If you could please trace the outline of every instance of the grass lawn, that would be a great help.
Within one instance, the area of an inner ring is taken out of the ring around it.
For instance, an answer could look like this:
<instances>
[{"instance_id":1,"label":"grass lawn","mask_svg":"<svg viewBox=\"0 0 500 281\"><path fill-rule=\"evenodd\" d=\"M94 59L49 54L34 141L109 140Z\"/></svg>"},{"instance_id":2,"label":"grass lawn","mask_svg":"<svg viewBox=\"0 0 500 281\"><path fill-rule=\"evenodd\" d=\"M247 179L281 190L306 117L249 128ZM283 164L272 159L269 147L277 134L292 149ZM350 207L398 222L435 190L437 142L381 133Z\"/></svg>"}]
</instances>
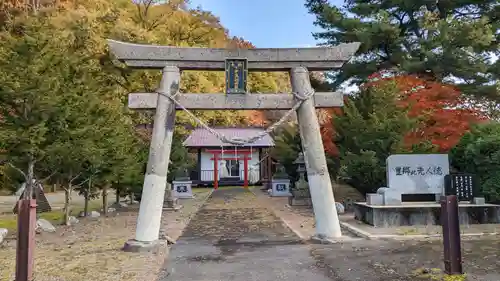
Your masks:
<instances>
[{"instance_id":1,"label":"grass lawn","mask_svg":"<svg viewBox=\"0 0 500 281\"><path fill-rule=\"evenodd\" d=\"M17 215L13 214L5 214L0 216L0 228L5 228L9 230L9 231L13 231L17 229ZM54 211L39 214L39 218L45 219L51 222L56 224L60 224L63 220L64 215L63 210L52 210ZM99 200L93 200L89 202L89 211L100 210L102 207L102 202ZM80 205L76 205L72 207L71 216L77 216L80 212L84 210L84 207Z\"/></svg>"}]
</instances>

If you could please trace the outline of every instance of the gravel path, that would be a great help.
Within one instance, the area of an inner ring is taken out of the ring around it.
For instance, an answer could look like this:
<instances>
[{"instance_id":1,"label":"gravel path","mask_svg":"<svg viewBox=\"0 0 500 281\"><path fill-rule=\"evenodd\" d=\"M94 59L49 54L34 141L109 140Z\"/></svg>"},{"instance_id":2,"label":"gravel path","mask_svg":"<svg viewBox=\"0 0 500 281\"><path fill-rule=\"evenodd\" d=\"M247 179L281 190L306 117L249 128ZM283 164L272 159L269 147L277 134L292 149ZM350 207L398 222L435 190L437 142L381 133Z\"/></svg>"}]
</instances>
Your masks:
<instances>
[{"instance_id":1,"label":"gravel path","mask_svg":"<svg viewBox=\"0 0 500 281\"><path fill-rule=\"evenodd\" d=\"M322 281L331 280L324 270L316 266L316 261L311 257L309 246L301 243L299 238L289 229L282 222L272 211L258 204L257 199L252 193L246 190L237 188L215 190L210 198L191 221L183 234L171 250L165 267L165 271L158 281L221 281L225 280L246 281L273 281L277 280L304 281Z\"/></svg>"},{"instance_id":2,"label":"gravel path","mask_svg":"<svg viewBox=\"0 0 500 281\"><path fill-rule=\"evenodd\" d=\"M460 281L464 280L457 277L453 279L442 279L443 265L443 244L441 240L423 241L394 241L372 240L360 240L354 242L329 245L311 245L311 253L315 259L329 269L338 281L354 281L358 280L375 281L399 281L444 280ZM468 281L500 281L500 261L499 257L500 241L499 237L490 237L479 240L471 240L463 239L462 248L464 270Z\"/></svg>"}]
</instances>

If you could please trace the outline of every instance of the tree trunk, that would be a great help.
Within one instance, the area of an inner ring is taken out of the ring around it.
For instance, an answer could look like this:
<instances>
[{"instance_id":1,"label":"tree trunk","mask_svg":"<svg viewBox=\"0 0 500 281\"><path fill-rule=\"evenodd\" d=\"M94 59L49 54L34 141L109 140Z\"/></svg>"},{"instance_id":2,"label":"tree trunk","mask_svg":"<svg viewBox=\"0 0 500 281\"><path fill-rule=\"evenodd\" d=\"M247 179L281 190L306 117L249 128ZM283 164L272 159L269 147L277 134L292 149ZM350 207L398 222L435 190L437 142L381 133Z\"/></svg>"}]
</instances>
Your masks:
<instances>
[{"instance_id":1,"label":"tree trunk","mask_svg":"<svg viewBox=\"0 0 500 281\"><path fill-rule=\"evenodd\" d=\"M102 205L103 214L106 215L108 214L108 184L105 184L102 189Z\"/></svg>"},{"instance_id":2,"label":"tree trunk","mask_svg":"<svg viewBox=\"0 0 500 281\"><path fill-rule=\"evenodd\" d=\"M129 192L129 203L131 204L135 203L134 202L135 197L134 199L134 193L133 192Z\"/></svg>"},{"instance_id":3,"label":"tree trunk","mask_svg":"<svg viewBox=\"0 0 500 281\"><path fill-rule=\"evenodd\" d=\"M30 160L28 164L28 170L26 176L26 184L24 192L24 198L22 199L33 199L34 191L34 187L35 187L33 183L34 179L34 161L32 161Z\"/></svg>"},{"instance_id":4,"label":"tree trunk","mask_svg":"<svg viewBox=\"0 0 500 281\"><path fill-rule=\"evenodd\" d=\"M66 189L65 187L65 195L64 214L64 224L69 226L70 225L69 218L71 214L71 201L72 189L72 185L70 184L69 183Z\"/></svg>"},{"instance_id":5,"label":"tree trunk","mask_svg":"<svg viewBox=\"0 0 500 281\"><path fill-rule=\"evenodd\" d=\"M115 201L116 204L119 204L120 200L120 188L116 188Z\"/></svg>"},{"instance_id":6,"label":"tree trunk","mask_svg":"<svg viewBox=\"0 0 500 281\"><path fill-rule=\"evenodd\" d=\"M87 190L85 190L84 193L84 215L85 217L88 216L89 212L89 195Z\"/></svg>"},{"instance_id":7,"label":"tree trunk","mask_svg":"<svg viewBox=\"0 0 500 281\"><path fill-rule=\"evenodd\" d=\"M89 205L91 185L91 177L88 182L88 185L84 192L84 215L85 217L88 216L89 212Z\"/></svg>"}]
</instances>

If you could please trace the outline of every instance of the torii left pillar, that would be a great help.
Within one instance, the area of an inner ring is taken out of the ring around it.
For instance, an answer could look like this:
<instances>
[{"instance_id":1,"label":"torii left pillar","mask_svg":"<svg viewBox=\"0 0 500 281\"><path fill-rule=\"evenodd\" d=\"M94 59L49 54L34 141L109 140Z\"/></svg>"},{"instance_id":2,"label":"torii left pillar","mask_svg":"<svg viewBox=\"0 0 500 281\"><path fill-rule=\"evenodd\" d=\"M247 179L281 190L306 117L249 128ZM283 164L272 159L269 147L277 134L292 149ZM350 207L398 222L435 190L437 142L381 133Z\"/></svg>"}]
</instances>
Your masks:
<instances>
[{"instance_id":1,"label":"torii left pillar","mask_svg":"<svg viewBox=\"0 0 500 281\"><path fill-rule=\"evenodd\" d=\"M135 238L130 240L125 243L124 250L135 252L150 251L155 249L162 244L159 240L159 235L164 198L167 180L167 174L174 130L176 106L167 96L157 94L157 105L154 120L154 124L146 173L144 181L139 212L137 222ZM163 69L162 78L158 92L164 92L173 95L179 90L180 76L180 71L178 67L172 66L168 66Z\"/></svg>"}]
</instances>

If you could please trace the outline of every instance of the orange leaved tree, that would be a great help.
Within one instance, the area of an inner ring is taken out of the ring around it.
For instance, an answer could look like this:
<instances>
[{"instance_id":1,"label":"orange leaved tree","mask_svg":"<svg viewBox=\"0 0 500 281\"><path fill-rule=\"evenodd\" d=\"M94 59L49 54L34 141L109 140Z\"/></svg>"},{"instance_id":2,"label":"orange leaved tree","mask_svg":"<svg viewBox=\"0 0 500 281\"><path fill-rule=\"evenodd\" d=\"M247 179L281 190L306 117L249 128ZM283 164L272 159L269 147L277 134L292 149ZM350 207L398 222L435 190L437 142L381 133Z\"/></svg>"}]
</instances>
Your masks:
<instances>
[{"instance_id":1,"label":"orange leaved tree","mask_svg":"<svg viewBox=\"0 0 500 281\"><path fill-rule=\"evenodd\" d=\"M375 86L380 83L395 82L400 94L399 105L408 109L408 117L419 119L418 125L405 136L404 143L409 147L426 142L432 143L439 152L446 152L455 146L463 135L470 130L471 124L479 123L487 118L479 110L471 109L457 88L451 85L438 82L425 80L416 76L406 75L388 77L384 77L384 73L378 73L371 76L370 81L366 86Z\"/></svg>"}]
</instances>

